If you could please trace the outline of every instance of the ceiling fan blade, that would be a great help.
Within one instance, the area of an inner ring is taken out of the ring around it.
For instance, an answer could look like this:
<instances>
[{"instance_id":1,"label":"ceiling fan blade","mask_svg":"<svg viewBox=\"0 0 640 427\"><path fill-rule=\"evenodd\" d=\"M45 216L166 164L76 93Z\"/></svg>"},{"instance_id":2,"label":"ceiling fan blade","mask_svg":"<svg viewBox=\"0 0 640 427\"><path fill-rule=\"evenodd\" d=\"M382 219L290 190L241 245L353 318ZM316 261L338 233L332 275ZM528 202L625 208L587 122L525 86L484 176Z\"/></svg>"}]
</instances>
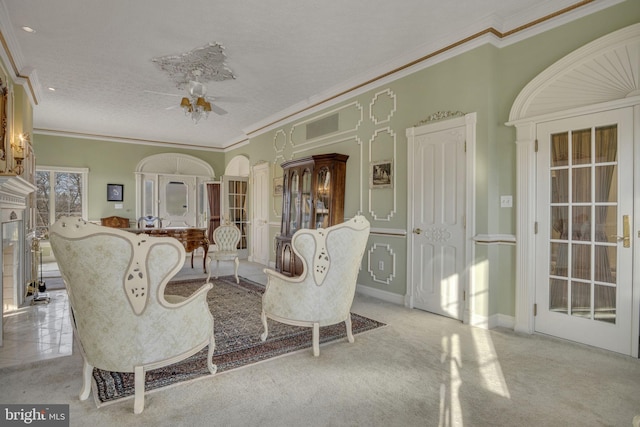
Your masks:
<instances>
[{"instance_id":1,"label":"ceiling fan blade","mask_svg":"<svg viewBox=\"0 0 640 427\"><path fill-rule=\"evenodd\" d=\"M182 97L183 95L168 93L155 91L149 90L144 90L144 92L154 94L168 96L178 97Z\"/></svg>"},{"instance_id":2,"label":"ceiling fan blade","mask_svg":"<svg viewBox=\"0 0 640 427\"><path fill-rule=\"evenodd\" d=\"M227 111L214 104L211 104L211 110L215 113L219 115L223 115L228 113Z\"/></svg>"},{"instance_id":3,"label":"ceiling fan blade","mask_svg":"<svg viewBox=\"0 0 640 427\"><path fill-rule=\"evenodd\" d=\"M246 102L247 100L248 99L242 97L226 96L211 96L210 99L216 102L227 102L231 103L238 102Z\"/></svg>"}]
</instances>

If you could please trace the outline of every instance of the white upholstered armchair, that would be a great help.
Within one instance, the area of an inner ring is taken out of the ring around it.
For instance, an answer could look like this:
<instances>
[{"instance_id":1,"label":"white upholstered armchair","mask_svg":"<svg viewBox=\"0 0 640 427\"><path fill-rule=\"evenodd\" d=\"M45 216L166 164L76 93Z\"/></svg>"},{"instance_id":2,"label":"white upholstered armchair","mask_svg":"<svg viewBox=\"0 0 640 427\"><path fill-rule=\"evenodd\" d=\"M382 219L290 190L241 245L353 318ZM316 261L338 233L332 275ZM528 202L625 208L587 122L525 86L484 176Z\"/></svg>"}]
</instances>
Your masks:
<instances>
[{"instance_id":1,"label":"white upholstered armchair","mask_svg":"<svg viewBox=\"0 0 640 427\"><path fill-rule=\"evenodd\" d=\"M268 318L283 323L313 328L313 356L319 356L319 327L345 322L348 341L353 342L350 311L355 293L356 283L359 269L369 236L370 224L363 216L357 216L350 220L325 229L310 230L304 229L300 230L293 235L291 243L293 250L303 262L303 274L297 277L288 277L269 269L264 270L268 280L262 302L262 322L265 330L260 339L266 340L268 335Z\"/></svg>"},{"instance_id":2,"label":"white upholstered armchair","mask_svg":"<svg viewBox=\"0 0 640 427\"><path fill-rule=\"evenodd\" d=\"M141 413L144 408L144 391L145 371L172 364L188 357L208 346L208 369L213 374L217 370L211 361L214 349L213 319L205 298L211 284L204 285L190 297L164 296L165 285L184 265L185 253L183 245L175 239L167 237L152 237L88 223L79 218L63 217L50 227L50 242L68 293L74 333L79 342L84 362L81 400L87 399L91 390L91 375L94 367L109 371L135 373L134 413Z\"/></svg>"}]
</instances>

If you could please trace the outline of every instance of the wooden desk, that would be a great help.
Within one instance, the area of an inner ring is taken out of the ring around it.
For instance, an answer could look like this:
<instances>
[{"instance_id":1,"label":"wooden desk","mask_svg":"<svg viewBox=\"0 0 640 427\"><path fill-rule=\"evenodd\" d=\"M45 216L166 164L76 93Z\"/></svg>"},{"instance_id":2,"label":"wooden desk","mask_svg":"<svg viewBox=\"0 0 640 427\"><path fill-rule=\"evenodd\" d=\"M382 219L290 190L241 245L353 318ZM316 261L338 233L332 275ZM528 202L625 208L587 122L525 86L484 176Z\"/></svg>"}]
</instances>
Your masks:
<instances>
[{"instance_id":1,"label":"wooden desk","mask_svg":"<svg viewBox=\"0 0 640 427\"><path fill-rule=\"evenodd\" d=\"M138 234L145 234L153 236L172 237L180 241L183 245L187 253L191 252L191 266L193 269L193 255L195 250L201 247L204 249L203 264L204 272L207 272L206 260L209 246L209 241L206 235L208 230L204 228L175 227L177 228L129 228L126 230Z\"/></svg>"}]
</instances>

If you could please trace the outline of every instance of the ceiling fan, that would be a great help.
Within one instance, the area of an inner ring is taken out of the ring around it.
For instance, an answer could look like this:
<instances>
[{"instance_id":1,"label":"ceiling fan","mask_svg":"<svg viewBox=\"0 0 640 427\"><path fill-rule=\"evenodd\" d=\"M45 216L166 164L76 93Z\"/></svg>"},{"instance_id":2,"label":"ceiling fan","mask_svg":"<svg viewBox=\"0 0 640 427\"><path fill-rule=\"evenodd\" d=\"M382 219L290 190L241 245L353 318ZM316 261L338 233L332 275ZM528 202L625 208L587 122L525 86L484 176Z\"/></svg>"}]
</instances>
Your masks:
<instances>
[{"instance_id":1,"label":"ceiling fan","mask_svg":"<svg viewBox=\"0 0 640 427\"><path fill-rule=\"evenodd\" d=\"M180 106L184 111L185 115L189 117L197 124L202 117L207 118L211 111L219 115L223 115L229 113L225 110L212 102L215 100L223 100L219 98L206 97L207 89L206 85L197 80L198 73L194 71L195 80L189 80L188 96L182 97L180 104L168 107L167 109L173 109ZM182 95L146 90L145 92L169 96L179 97Z\"/></svg>"}]
</instances>

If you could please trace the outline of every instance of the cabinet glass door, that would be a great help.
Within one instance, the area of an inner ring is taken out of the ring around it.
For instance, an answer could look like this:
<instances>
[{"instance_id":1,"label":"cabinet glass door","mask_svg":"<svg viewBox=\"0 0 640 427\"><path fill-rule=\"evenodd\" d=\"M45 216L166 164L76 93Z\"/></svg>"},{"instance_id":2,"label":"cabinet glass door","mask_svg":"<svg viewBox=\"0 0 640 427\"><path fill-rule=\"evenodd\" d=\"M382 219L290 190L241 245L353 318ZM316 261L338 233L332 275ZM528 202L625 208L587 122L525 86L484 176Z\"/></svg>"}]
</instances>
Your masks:
<instances>
[{"instance_id":1,"label":"cabinet glass door","mask_svg":"<svg viewBox=\"0 0 640 427\"><path fill-rule=\"evenodd\" d=\"M289 233L290 235L294 233L298 230L299 226L298 222L300 205L299 193L299 189L300 179L298 172L294 170L291 175L290 184L290 195L289 214Z\"/></svg>"},{"instance_id":2,"label":"cabinet glass door","mask_svg":"<svg viewBox=\"0 0 640 427\"><path fill-rule=\"evenodd\" d=\"M302 217L301 228L307 229L311 227L312 202L311 193L311 179L312 177L310 169L305 169L302 174L302 198L301 203Z\"/></svg>"},{"instance_id":3,"label":"cabinet glass door","mask_svg":"<svg viewBox=\"0 0 640 427\"><path fill-rule=\"evenodd\" d=\"M323 167L318 171L317 180L317 197L315 203L315 228L325 228L331 225L329 222L330 220L330 207L331 209L330 199L331 193L330 188L331 173L328 167Z\"/></svg>"}]
</instances>

